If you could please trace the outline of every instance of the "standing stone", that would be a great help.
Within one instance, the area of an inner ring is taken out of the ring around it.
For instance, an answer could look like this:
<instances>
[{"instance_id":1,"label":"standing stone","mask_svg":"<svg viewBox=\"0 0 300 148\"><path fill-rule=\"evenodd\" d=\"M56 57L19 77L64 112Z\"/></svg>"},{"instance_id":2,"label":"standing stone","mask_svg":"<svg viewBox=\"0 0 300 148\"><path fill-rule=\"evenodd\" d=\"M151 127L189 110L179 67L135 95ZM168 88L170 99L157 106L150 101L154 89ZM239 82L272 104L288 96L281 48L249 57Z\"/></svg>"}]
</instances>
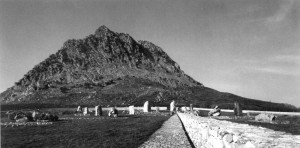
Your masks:
<instances>
[{"instance_id":1,"label":"standing stone","mask_svg":"<svg viewBox=\"0 0 300 148\"><path fill-rule=\"evenodd\" d=\"M83 113L83 115L87 115L89 111L88 112L88 107L85 107Z\"/></svg>"},{"instance_id":2,"label":"standing stone","mask_svg":"<svg viewBox=\"0 0 300 148\"><path fill-rule=\"evenodd\" d=\"M102 116L102 107L98 105L99 106L95 106L95 116Z\"/></svg>"},{"instance_id":3,"label":"standing stone","mask_svg":"<svg viewBox=\"0 0 300 148\"><path fill-rule=\"evenodd\" d=\"M240 105L238 102L235 102L234 105L234 112L235 116L242 116L243 115L241 106Z\"/></svg>"},{"instance_id":4,"label":"standing stone","mask_svg":"<svg viewBox=\"0 0 300 148\"><path fill-rule=\"evenodd\" d=\"M82 112L82 110L81 106L78 106L77 111L78 112Z\"/></svg>"},{"instance_id":5,"label":"standing stone","mask_svg":"<svg viewBox=\"0 0 300 148\"><path fill-rule=\"evenodd\" d=\"M176 111L175 110L175 101L173 100L170 104L170 112Z\"/></svg>"},{"instance_id":6,"label":"standing stone","mask_svg":"<svg viewBox=\"0 0 300 148\"><path fill-rule=\"evenodd\" d=\"M144 112L148 112L151 111L151 108L149 104L149 101L146 101L144 104L143 110Z\"/></svg>"},{"instance_id":7,"label":"standing stone","mask_svg":"<svg viewBox=\"0 0 300 148\"><path fill-rule=\"evenodd\" d=\"M190 104L190 111L193 111L193 104Z\"/></svg>"},{"instance_id":8,"label":"standing stone","mask_svg":"<svg viewBox=\"0 0 300 148\"><path fill-rule=\"evenodd\" d=\"M170 112L173 112L175 107L175 103L174 102L176 101L173 100L170 104Z\"/></svg>"},{"instance_id":9,"label":"standing stone","mask_svg":"<svg viewBox=\"0 0 300 148\"><path fill-rule=\"evenodd\" d=\"M129 107L129 113L130 115L134 115L135 114L134 105L130 106Z\"/></svg>"}]
</instances>

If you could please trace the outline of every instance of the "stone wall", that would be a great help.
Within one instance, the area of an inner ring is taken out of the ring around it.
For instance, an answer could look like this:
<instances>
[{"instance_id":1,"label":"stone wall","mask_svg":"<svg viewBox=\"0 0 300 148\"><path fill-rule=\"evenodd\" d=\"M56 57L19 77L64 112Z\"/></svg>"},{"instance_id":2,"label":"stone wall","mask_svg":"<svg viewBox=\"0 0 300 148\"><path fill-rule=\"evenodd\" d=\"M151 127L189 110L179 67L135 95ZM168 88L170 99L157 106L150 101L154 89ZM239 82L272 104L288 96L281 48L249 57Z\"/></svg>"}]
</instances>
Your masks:
<instances>
[{"instance_id":1,"label":"stone wall","mask_svg":"<svg viewBox=\"0 0 300 148\"><path fill-rule=\"evenodd\" d=\"M183 113L178 113L178 114L189 136L195 147L216 148L233 148L237 147L246 148L252 148L285 147L289 147L293 148L296 147L300 147L300 135L290 135L290 134L260 127L253 126L246 124L240 124L227 121L222 121L208 117L203 117L195 116L191 114Z\"/></svg>"}]
</instances>

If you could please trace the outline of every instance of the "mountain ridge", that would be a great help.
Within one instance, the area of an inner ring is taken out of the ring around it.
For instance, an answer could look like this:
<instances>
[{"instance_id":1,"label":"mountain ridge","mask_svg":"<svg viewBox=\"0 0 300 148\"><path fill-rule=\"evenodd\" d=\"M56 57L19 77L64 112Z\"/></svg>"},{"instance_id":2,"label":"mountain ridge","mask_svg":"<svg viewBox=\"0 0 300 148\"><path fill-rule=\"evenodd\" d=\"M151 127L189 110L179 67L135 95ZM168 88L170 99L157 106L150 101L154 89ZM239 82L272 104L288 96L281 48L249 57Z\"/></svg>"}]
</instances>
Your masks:
<instances>
[{"instance_id":1,"label":"mountain ridge","mask_svg":"<svg viewBox=\"0 0 300 148\"><path fill-rule=\"evenodd\" d=\"M233 95L220 92L206 87L201 83L196 81L181 70L179 65L174 61L158 46L148 41L140 40L136 41L129 34L113 32L104 25L98 28L95 33L88 36L83 39L71 39L64 42L62 48L41 62L28 72L13 86L0 94L2 104L20 104L24 103L57 104L88 104L119 105L141 104L147 100L152 100L153 104L160 105L165 105L172 100L177 100L178 103L183 105L193 103L197 106L211 107L217 104L224 104L228 103L232 106L233 101L247 102L249 99ZM259 101L253 104L259 105L263 101ZM282 108L280 104L274 104L278 108ZM256 106L252 107L258 109L262 107Z\"/></svg>"}]
</instances>

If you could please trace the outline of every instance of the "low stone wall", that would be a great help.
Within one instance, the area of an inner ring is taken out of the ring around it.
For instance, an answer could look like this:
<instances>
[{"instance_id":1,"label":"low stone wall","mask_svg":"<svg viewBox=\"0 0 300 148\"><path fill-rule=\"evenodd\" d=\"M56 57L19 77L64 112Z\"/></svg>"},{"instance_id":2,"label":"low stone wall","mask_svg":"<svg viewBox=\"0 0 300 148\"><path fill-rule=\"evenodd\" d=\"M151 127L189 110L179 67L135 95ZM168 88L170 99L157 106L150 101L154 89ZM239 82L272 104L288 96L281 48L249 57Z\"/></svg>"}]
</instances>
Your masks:
<instances>
[{"instance_id":1,"label":"low stone wall","mask_svg":"<svg viewBox=\"0 0 300 148\"><path fill-rule=\"evenodd\" d=\"M191 114L183 113L178 113L178 114L189 136L195 147L212 148L233 148L237 147L246 148L255 148L282 147L286 147L291 148L300 147L300 135L293 135L283 132L275 131L270 129L248 125L246 124L240 124L227 121L222 121L218 120L208 117L203 117L195 116Z\"/></svg>"}]
</instances>

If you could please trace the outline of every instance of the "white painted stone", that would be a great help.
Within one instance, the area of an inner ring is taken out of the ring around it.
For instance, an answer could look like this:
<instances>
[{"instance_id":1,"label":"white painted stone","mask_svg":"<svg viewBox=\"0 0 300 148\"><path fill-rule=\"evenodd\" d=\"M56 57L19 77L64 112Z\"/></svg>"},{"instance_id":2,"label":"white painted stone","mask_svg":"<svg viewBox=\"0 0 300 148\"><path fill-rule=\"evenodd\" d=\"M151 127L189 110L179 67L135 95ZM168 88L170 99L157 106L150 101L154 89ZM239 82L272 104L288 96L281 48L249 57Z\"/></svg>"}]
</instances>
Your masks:
<instances>
[{"instance_id":1,"label":"white painted stone","mask_svg":"<svg viewBox=\"0 0 300 148\"><path fill-rule=\"evenodd\" d=\"M175 101L173 100L170 104L170 110L171 112L175 111Z\"/></svg>"},{"instance_id":2,"label":"white painted stone","mask_svg":"<svg viewBox=\"0 0 300 148\"><path fill-rule=\"evenodd\" d=\"M129 113L130 115L134 115L135 114L134 105L130 106L129 107Z\"/></svg>"}]
</instances>

